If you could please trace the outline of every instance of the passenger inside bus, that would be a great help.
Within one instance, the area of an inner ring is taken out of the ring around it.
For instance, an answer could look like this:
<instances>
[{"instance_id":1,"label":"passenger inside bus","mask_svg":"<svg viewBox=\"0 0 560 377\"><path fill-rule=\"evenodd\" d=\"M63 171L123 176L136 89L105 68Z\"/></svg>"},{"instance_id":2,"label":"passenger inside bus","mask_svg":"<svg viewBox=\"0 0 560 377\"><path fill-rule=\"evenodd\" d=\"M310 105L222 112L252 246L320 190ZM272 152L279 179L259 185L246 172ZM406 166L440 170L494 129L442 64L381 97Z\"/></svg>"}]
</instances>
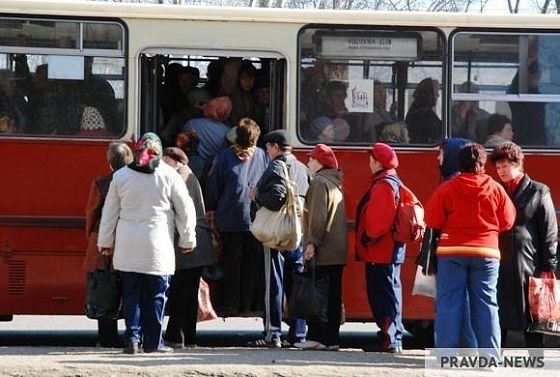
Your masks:
<instances>
[{"instance_id":1,"label":"passenger inside bus","mask_svg":"<svg viewBox=\"0 0 560 377\"><path fill-rule=\"evenodd\" d=\"M269 73L262 69L257 71L255 82L253 89L253 94L255 102L254 114L254 118L261 130L261 136L258 143L258 146L263 147L262 139L264 135L271 131L269 118L270 114L270 94Z\"/></svg>"},{"instance_id":2,"label":"passenger inside bus","mask_svg":"<svg viewBox=\"0 0 560 377\"><path fill-rule=\"evenodd\" d=\"M418 85L413 94L413 101L406 116L406 122L412 143L435 144L441 139L442 121L434 111L439 95L439 82L429 77L422 80Z\"/></svg>"},{"instance_id":3,"label":"passenger inside bus","mask_svg":"<svg viewBox=\"0 0 560 377\"><path fill-rule=\"evenodd\" d=\"M493 148L502 144L509 141L512 141L514 134L512 130L511 120L507 116L500 114L495 113L490 116L488 122L488 130L489 136L484 145L485 147L489 148Z\"/></svg>"},{"instance_id":4,"label":"passenger inside bus","mask_svg":"<svg viewBox=\"0 0 560 377\"><path fill-rule=\"evenodd\" d=\"M198 118L203 116L203 107L211 98L208 92L202 88L195 88L190 91L187 97L188 105L179 112L174 114L164 128L160 131L160 136L165 147L174 146L174 142L175 138L179 132L183 129L186 123L192 119Z\"/></svg>"},{"instance_id":5,"label":"passenger inside bus","mask_svg":"<svg viewBox=\"0 0 560 377\"><path fill-rule=\"evenodd\" d=\"M325 144L336 142L342 142L346 140L350 133L350 127L344 119L340 118L332 119L328 117L322 116L315 119L311 124L311 135L313 139Z\"/></svg>"},{"instance_id":6,"label":"passenger inside bus","mask_svg":"<svg viewBox=\"0 0 560 377\"><path fill-rule=\"evenodd\" d=\"M231 125L236 125L242 118L247 117L255 120L255 100L253 94L253 89L255 82L255 76L257 71L254 65L249 60L244 60L239 69L237 83L230 96L232 103L232 111L228 123Z\"/></svg>"},{"instance_id":7,"label":"passenger inside bus","mask_svg":"<svg viewBox=\"0 0 560 377\"><path fill-rule=\"evenodd\" d=\"M521 145L529 145L533 146L540 145L548 145L545 122L546 118L546 102L509 102L512 116L512 126L515 137L515 142ZM538 62L535 60L528 66L526 84L527 82L527 91L520 90L520 72L518 71L508 89L508 94L519 94L524 92L527 94L541 94L539 87L540 77Z\"/></svg>"},{"instance_id":8,"label":"passenger inside bus","mask_svg":"<svg viewBox=\"0 0 560 377\"><path fill-rule=\"evenodd\" d=\"M0 72L0 114L4 121L2 128L3 132L18 133L24 133L28 126L29 116L29 108L25 99L20 94L20 89L18 86L18 81L13 72L7 69L2 69Z\"/></svg>"},{"instance_id":9,"label":"passenger inside bus","mask_svg":"<svg viewBox=\"0 0 560 377\"><path fill-rule=\"evenodd\" d=\"M32 89L29 96L30 114L30 122L34 125L33 130L29 130L29 132L48 135L55 133L58 127L60 116L57 109L60 105L56 95L57 90L55 81L48 78L48 63L37 66L34 79L32 82Z\"/></svg>"},{"instance_id":10,"label":"passenger inside bus","mask_svg":"<svg viewBox=\"0 0 560 377\"><path fill-rule=\"evenodd\" d=\"M83 114L83 108L87 106L96 108L102 116L106 125L105 129L114 135L118 133L119 125L119 120L117 114L117 104L115 96L115 92L113 88L107 80L99 75L94 75L93 72L94 57L88 56L84 58L84 78L83 82L78 82L78 90L80 122ZM79 122L78 127L81 126Z\"/></svg>"},{"instance_id":11,"label":"passenger inside bus","mask_svg":"<svg viewBox=\"0 0 560 377\"><path fill-rule=\"evenodd\" d=\"M225 140L229 127L224 124L230 115L232 107L232 103L230 98L226 96L212 98L203 106L203 117L192 119L185 124L183 131L194 133L198 136L198 147L188 153L189 161L189 166L198 179L202 188L204 189L206 177L209 171L214 158L226 145Z\"/></svg>"},{"instance_id":12,"label":"passenger inside bus","mask_svg":"<svg viewBox=\"0 0 560 377\"><path fill-rule=\"evenodd\" d=\"M221 85L221 79L224 73L224 59L220 59L218 60L214 60L209 63L207 69L207 79L206 83L204 87L210 95L211 97L215 97L219 96L219 92Z\"/></svg>"},{"instance_id":13,"label":"passenger inside bus","mask_svg":"<svg viewBox=\"0 0 560 377\"><path fill-rule=\"evenodd\" d=\"M198 84L200 74L197 68L189 66L183 66L177 63L172 63L167 66L168 73L165 80L163 108L164 122L166 123L175 115L189 107L188 95Z\"/></svg>"},{"instance_id":14,"label":"passenger inside bus","mask_svg":"<svg viewBox=\"0 0 560 377\"><path fill-rule=\"evenodd\" d=\"M394 123L395 120L393 115L387 110L387 106L386 89L379 80L374 80L374 90L373 92L374 96L373 113L368 114L368 119L364 126L364 136L366 140L371 141L377 140L377 136L380 135L385 125Z\"/></svg>"},{"instance_id":15,"label":"passenger inside bus","mask_svg":"<svg viewBox=\"0 0 560 377\"><path fill-rule=\"evenodd\" d=\"M473 140L479 143L484 143L488 136L487 128L489 113L485 110L479 107L479 101L456 101L451 108L451 127L453 137L458 137ZM460 85L458 93L479 93L478 86L472 82L466 81Z\"/></svg>"},{"instance_id":16,"label":"passenger inside bus","mask_svg":"<svg viewBox=\"0 0 560 377\"><path fill-rule=\"evenodd\" d=\"M379 136L378 141L390 144L406 144L410 143L410 138L407 127L405 122L397 122L395 123L381 125L381 132Z\"/></svg>"},{"instance_id":17,"label":"passenger inside bus","mask_svg":"<svg viewBox=\"0 0 560 377\"><path fill-rule=\"evenodd\" d=\"M220 81L220 88L218 92L219 95L224 95L231 96L237 84L239 71L243 60L240 58L235 57L226 59L223 64L223 72Z\"/></svg>"}]
</instances>

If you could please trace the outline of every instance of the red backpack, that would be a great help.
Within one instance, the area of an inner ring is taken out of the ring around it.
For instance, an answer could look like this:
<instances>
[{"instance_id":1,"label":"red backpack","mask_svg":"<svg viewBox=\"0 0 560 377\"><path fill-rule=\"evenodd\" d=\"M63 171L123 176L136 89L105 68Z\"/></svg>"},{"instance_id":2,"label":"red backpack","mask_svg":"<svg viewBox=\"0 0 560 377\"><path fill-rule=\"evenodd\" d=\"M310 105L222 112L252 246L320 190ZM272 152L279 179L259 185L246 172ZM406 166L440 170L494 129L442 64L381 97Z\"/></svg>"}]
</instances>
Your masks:
<instances>
[{"instance_id":1,"label":"red backpack","mask_svg":"<svg viewBox=\"0 0 560 377\"><path fill-rule=\"evenodd\" d=\"M401 182L398 178L387 177L385 178L391 185L397 194L398 191L396 215L393 224L393 237L395 241L405 243L414 242L418 240L423 236L426 226L424 219L424 209L421 203L412 191Z\"/></svg>"}]
</instances>

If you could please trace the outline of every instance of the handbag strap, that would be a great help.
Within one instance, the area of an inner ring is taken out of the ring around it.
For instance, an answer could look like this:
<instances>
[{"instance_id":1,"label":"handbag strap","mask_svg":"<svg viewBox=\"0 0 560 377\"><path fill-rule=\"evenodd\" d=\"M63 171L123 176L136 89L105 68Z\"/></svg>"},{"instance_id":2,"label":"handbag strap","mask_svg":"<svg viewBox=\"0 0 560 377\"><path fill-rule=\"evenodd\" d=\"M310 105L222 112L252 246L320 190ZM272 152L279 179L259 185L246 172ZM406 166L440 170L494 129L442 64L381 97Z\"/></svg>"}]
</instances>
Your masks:
<instances>
[{"instance_id":1,"label":"handbag strap","mask_svg":"<svg viewBox=\"0 0 560 377\"><path fill-rule=\"evenodd\" d=\"M289 213L293 212L297 214L297 202L294 188L292 180L290 178L286 163L284 161L278 160L283 169L284 177L285 184L287 189L286 208L287 212Z\"/></svg>"}]
</instances>

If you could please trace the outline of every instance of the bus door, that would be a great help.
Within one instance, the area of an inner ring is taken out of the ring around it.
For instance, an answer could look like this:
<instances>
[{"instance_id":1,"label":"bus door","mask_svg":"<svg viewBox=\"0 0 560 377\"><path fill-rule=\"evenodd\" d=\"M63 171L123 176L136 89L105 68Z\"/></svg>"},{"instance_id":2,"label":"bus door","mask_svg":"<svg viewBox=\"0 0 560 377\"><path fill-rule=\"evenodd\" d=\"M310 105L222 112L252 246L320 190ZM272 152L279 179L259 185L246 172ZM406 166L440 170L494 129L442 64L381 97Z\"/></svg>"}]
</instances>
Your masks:
<instances>
[{"instance_id":1,"label":"bus door","mask_svg":"<svg viewBox=\"0 0 560 377\"><path fill-rule=\"evenodd\" d=\"M226 96L231 99L232 107L230 115L220 120L228 129L236 126L243 117L254 119L261 129L261 136L274 129L285 128L286 82L286 59L278 55L265 52L224 52L218 55L214 50L212 54L204 51L173 51L149 50L142 53L140 57L140 129L141 133L149 131L156 132L160 137L164 146L180 146L188 154L191 168L200 181L204 193L204 178L208 174L212 161L205 160L203 169L199 165L202 155L197 153L184 137L178 135L184 131L190 132L195 119L205 116L204 105L213 98ZM223 310L223 288L222 281L209 281L213 305L219 315L227 315ZM239 312L236 316L254 316L255 312ZM252 273L256 276L262 276L262 268ZM199 143L204 142L201 138L204 132L198 132ZM227 140L224 136L224 149ZM252 307L259 307L258 303Z\"/></svg>"},{"instance_id":2,"label":"bus door","mask_svg":"<svg viewBox=\"0 0 560 377\"><path fill-rule=\"evenodd\" d=\"M118 21L63 20L40 18L19 18L0 17L1 38L0 45L0 147L5 157L0 195L0 315L25 314L82 314L85 288L85 273L82 266L86 244L84 228L84 210L93 178L108 173L106 151L109 142L126 134L125 27Z\"/></svg>"},{"instance_id":3,"label":"bus door","mask_svg":"<svg viewBox=\"0 0 560 377\"><path fill-rule=\"evenodd\" d=\"M152 49L143 52L140 56L140 134L148 131L157 132L165 146L174 146L177 134L182 131L189 120L204 116L203 105L212 98L226 95L232 99L232 113L223 123L230 127L234 127L241 117L247 116L257 122L263 135L271 130L285 127L286 59L275 53L247 51L224 52L219 54L202 51L176 51ZM242 104L236 99L240 89L238 81L238 73L242 65L251 67L254 79Z\"/></svg>"}]
</instances>

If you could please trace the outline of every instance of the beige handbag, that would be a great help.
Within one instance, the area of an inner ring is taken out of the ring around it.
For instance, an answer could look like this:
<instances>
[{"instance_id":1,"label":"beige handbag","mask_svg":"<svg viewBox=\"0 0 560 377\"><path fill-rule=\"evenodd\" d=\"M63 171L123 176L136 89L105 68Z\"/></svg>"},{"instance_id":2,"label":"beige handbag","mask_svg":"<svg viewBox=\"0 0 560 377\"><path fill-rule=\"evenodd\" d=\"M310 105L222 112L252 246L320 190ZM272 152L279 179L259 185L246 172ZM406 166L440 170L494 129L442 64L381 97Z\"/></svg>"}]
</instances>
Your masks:
<instances>
[{"instance_id":1,"label":"beige handbag","mask_svg":"<svg viewBox=\"0 0 560 377\"><path fill-rule=\"evenodd\" d=\"M281 162L286 179L287 193L286 204L278 211L272 211L264 207L260 207L251 226L250 230L256 239L269 248L282 251L287 250L291 251L297 248L301 241L302 233L300 220L298 216L298 203L294 184L289 178L285 162Z\"/></svg>"}]
</instances>

